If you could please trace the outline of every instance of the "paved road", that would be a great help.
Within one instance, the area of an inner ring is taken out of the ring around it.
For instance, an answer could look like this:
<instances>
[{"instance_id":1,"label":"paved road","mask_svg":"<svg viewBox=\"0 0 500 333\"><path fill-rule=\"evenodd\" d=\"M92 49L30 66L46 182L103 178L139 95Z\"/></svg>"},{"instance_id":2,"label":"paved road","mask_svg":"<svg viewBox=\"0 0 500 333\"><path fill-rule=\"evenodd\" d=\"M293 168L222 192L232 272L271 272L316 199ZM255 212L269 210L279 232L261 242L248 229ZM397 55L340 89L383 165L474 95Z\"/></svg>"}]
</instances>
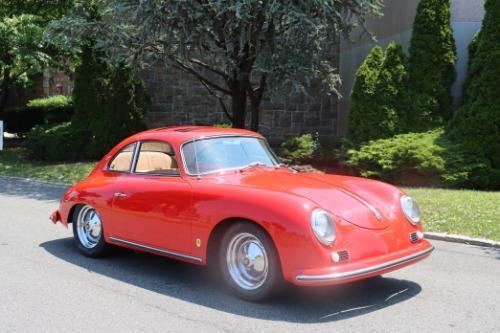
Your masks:
<instances>
[{"instance_id":1,"label":"paved road","mask_svg":"<svg viewBox=\"0 0 500 333\"><path fill-rule=\"evenodd\" d=\"M484 248L435 241L436 250L430 258L419 264L368 282L359 282L340 288L304 289L290 288L285 295L266 304L253 304L232 298L217 281L211 280L205 269L146 254L140 254L125 250L118 250L109 257L97 260L84 257L77 253L72 243L71 232L60 225L54 225L48 221L48 214L57 207L57 200L64 189L55 186L0 177L0 332L249 332L449 332L500 332L500 251Z\"/></svg>"}]
</instances>

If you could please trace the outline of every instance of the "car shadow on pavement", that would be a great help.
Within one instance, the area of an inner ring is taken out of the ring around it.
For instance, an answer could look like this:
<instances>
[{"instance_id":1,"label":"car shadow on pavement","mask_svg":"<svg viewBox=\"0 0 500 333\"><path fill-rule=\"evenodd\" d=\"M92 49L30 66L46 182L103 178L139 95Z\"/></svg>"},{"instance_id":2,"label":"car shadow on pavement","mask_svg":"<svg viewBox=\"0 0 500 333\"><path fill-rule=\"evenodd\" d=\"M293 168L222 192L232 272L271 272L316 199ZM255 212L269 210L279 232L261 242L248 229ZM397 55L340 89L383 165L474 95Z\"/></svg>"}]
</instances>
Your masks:
<instances>
[{"instance_id":1,"label":"car shadow on pavement","mask_svg":"<svg viewBox=\"0 0 500 333\"><path fill-rule=\"evenodd\" d=\"M81 267L87 270L81 274L97 273L137 287L224 312L261 319L303 323L313 323L342 320L370 313L386 307L392 306L416 296L421 290L421 286L412 281L380 277L336 287L318 288L300 288L291 286L280 296L262 303L250 303L232 296L224 287L221 281L214 278L207 268L180 262L153 255L117 248L107 257L99 259L88 258L79 253L74 245L72 237L43 242L40 246L53 255L67 262Z\"/></svg>"},{"instance_id":2,"label":"car shadow on pavement","mask_svg":"<svg viewBox=\"0 0 500 333\"><path fill-rule=\"evenodd\" d=\"M12 196L16 196L39 200L46 201L58 201L65 191L70 186L51 184L33 180L18 178L13 178L0 176L0 195Z\"/></svg>"},{"instance_id":3,"label":"car shadow on pavement","mask_svg":"<svg viewBox=\"0 0 500 333\"><path fill-rule=\"evenodd\" d=\"M489 256L495 257L495 259L500 260L500 248L492 247L483 247L482 246L483 252Z\"/></svg>"}]
</instances>

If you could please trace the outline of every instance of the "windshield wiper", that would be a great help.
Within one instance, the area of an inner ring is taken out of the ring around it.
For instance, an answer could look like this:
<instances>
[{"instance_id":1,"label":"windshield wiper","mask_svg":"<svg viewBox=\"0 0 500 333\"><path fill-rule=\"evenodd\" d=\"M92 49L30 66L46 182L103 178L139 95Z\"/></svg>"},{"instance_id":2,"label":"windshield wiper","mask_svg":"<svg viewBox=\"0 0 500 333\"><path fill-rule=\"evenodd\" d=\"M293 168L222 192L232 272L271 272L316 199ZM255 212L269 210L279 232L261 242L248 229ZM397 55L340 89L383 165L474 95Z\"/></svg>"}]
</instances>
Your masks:
<instances>
[{"instance_id":1,"label":"windshield wiper","mask_svg":"<svg viewBox=\"0 0 500 333\"><path fill-rule=\"evenodd\" d=\"M247 165L240 168L240 172L251 168L266 166L264 163L258 161L254 161Z\"/></svg>"}]
</instances>

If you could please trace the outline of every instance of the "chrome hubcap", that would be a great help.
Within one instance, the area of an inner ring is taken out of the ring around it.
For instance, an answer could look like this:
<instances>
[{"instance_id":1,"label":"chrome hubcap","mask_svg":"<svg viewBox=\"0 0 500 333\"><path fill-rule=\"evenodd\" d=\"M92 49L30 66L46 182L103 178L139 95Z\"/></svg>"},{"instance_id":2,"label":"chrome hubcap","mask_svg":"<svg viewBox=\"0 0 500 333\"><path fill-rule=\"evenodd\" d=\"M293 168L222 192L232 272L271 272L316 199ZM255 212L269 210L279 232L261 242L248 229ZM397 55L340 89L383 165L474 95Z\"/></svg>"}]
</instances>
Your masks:
<instances>
[{"instance_id":1,"label":"chrome hubcap","mask_svg":"<svg viewBox=\"0 0 500 333\"><path fill-rule=\"evenodd\" d=\"M266 281L268 273L268 258L264 247L260 240L250 233L241 233L233 237L228 246L226 256L227 266L231 277L236 284L240 287L247 290L253 290L259 288Z\"/></svg>"},{"instance_id":2,"label":"chrome hubcap","mask_svg":"<svg viewBox=\"0 0 500 333\"><path fill-rule=\"evenodd\" d=\"M86 248L91 249L95 247L99 241L101 235L102 229L101 221L100 217L94 208L87 205L80 210L76 223L77 223L77 234L81 244Z\"/></svg>"}]
</instances>

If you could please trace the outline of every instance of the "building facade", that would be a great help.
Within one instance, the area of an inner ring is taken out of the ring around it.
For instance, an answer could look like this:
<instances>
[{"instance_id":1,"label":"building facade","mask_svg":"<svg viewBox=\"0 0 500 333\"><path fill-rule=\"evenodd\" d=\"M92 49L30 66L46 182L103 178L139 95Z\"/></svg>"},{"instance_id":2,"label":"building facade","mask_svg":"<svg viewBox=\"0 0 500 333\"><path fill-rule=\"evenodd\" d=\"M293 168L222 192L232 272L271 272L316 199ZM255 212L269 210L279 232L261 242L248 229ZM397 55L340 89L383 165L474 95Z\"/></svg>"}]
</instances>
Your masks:
<instances>
[{"instance_id":1,"label":"building facade","mask_svg":"<svg viewBox=\"0 0 500 333\"><path fill-rule=\"evenodd\" d=\"M331 58L338 67L343 81L340 99L332 96L327 96L314 92L319 90L312 86L310 97L298 96L289 96L275 97L263 101L260 131L273 142L277 142L286 137L299 135L305 133L319 133L320 135L341 137L345 132L350 106L350 93L356 71L375 44L369 37L365 36L354 43L343 40L334 41ZM167 71L160 66L142 74L147 88L152 97L152 106L146 117L147 126L154 127L188 124L207 125L229 122L218 103L197 80L178 71L172 70ZM461 98L463 84L466 77L468 58L468 46L476 32L480 29L484 11L484 0L452 0L452 10L451 15L458 56L457 71L457 79L453 88L454 103L458 104ZM377 43L383 46L394 40L408 49L412 31L412 25L419 0L385 0L384 17L369 20L368 27L377 37Z\"/></svg>"}]
</instances>

